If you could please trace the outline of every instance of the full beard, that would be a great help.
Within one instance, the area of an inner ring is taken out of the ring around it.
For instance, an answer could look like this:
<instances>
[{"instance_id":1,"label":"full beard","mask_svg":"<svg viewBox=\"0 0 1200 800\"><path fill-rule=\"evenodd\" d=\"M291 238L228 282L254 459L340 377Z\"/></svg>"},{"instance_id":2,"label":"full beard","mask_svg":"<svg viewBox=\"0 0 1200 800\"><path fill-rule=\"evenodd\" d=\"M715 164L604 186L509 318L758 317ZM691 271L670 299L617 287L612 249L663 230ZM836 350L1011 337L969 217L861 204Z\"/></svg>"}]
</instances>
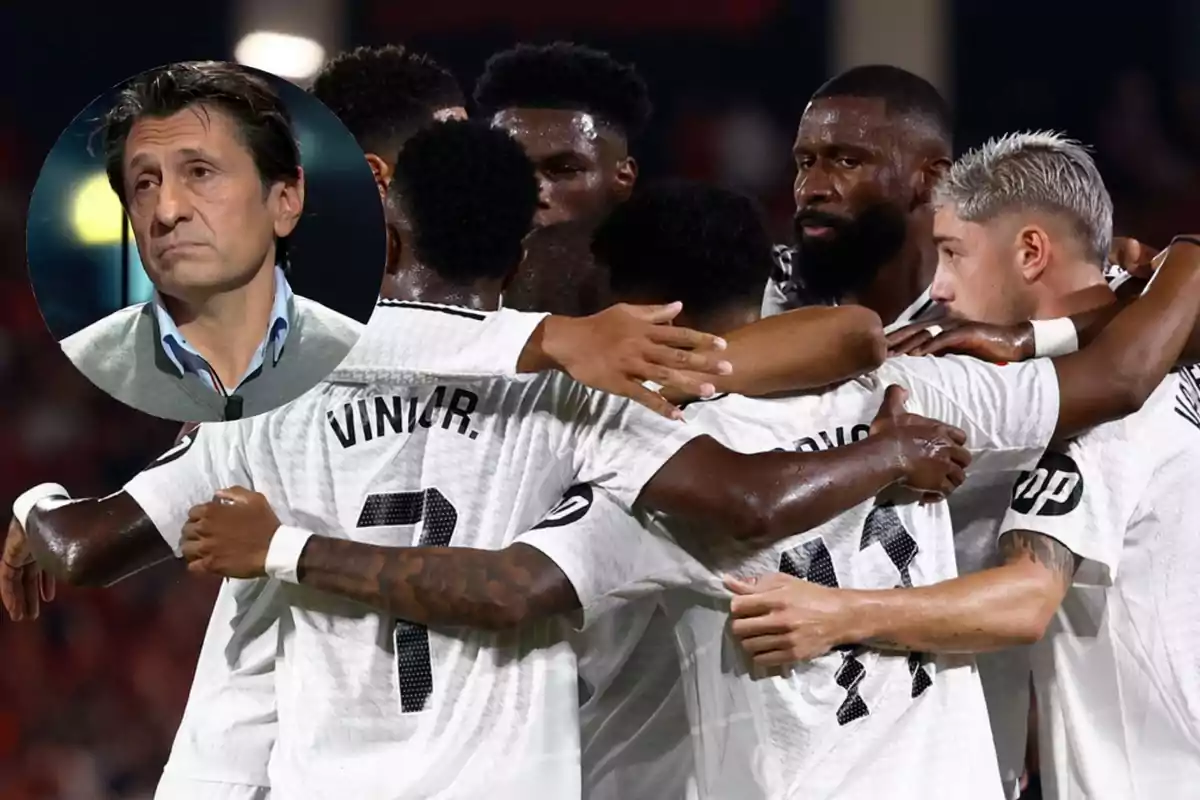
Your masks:
<instances>
[{"instance_id":1,"label":"full beard","mask_svg":"<svg viewBox=\"0 0 1200 800\"><path fill-rule=\"evenodd\" d=\"M853 219L835 216L816 211L799 211L795 217L796 253L793 268L804 289L815 301L825 303L839 302L862 293L874 282L883 266L893 259L903 247L907 234L907 221L904 212L894 205L880 203L870 206ZM805 236L802 229L806 226L827 226L835 231L828 239Z\"/></svg>"}]
</instances>

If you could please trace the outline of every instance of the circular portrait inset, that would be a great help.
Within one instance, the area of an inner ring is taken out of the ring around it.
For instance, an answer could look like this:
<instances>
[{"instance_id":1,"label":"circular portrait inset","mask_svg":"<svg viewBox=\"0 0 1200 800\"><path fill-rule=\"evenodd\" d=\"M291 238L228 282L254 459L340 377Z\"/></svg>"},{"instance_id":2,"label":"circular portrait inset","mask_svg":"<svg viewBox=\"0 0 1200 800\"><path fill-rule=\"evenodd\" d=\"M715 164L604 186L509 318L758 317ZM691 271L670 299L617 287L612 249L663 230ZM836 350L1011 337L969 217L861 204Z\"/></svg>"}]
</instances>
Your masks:
<instances>
[{"instance_id":1,"label":"circular portrait inset","mask_svg":"<svg viewBox=\"0 0 1200 800\"><path fill-rule=\"evenodd\" d=\"M379 192L363 152L333 113L302 89L267 73L226 62L183 62L145 71L99 96L64 131L46 159L31 198L27 235L30 278L45 322L72 363L96 386L129 406L158 417L185 422L232 420L260 414L295 399L331 373L355 343L378 300L386 254L386 234Z\"/></svg>"}]
</instances>

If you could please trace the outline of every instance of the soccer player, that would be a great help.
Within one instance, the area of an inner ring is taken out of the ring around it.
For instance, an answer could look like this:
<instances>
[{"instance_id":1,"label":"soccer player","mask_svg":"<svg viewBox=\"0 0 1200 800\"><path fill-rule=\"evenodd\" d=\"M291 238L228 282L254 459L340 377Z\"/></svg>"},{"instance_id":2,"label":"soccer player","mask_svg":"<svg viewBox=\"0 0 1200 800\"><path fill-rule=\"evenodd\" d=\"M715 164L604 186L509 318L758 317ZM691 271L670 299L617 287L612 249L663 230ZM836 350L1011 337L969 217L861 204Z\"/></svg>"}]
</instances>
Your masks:
<instances>
[{"instance_id":1,"label":"soccer player","mask_svg":"<svg viewBox=\"0 0 1200 800\"><path fill-rule=\"evenodd\" d=\"M917 321L932 322L943 317L945 308L930 292L939 258L932 237L934 187L952 164L952 122L948 104L928 81L895 66L872 65L852 68L828 81L815 92L801 119L793 151L797 170L795 188L795 248L776 248L777 266L765 296L764 315L810 303L862 303L878 313L891 333ZM1002 773L1011 795L1024 770L1026 716L1016 695L1023 689L1028 694L1028 668L1020 650L986 655L979 660ZM950 498L960 573L974 571L996 563L996 526L1003 514L1016 473L980 475Z\"/></svg>"},{"instance_id":2,"label":"soccer player","mask_svg":"<svg viewBox=\"0 0 1200 800\"><path fill-rule=\"evenodd\" d=\"M929 420L905 420L843 455L773 454L749 458L727 451L695 429L550 376L529 381L430 380L396 369L430 348L450 354L481 343L475 328L491 325L501 285L517 265L538 197L532 166L517 143L501 131L447 122L411 138L398 159L394 183L417 256L433 267L456 306L384 302L363 341L328 383L273 416L233 426L203 426L121 492L104 499L37 503L62 490L41 488L19 503L33 549L46 566L57 569L90 539L120 539L133 531L155 530L176 548L191 505L234 483L260 487L279 505L292 507L288 522L322 534L354 529L355 538L383 544L409 544L416 525L425 544L445 546L453 536L480 548L497 548L535 523L574 478L593 479L627 507L636 499L683 514L700 514L738 535L777 537L814 523L901 477L923 492L944 493L953 487L965 457L952 430ZM213 625L233 628L235 637L250 636L264 609L279 608L282 661L276 666L279 724L271 765L271 785L285 794L319 797L337 794L413 796L569 796L579 787L574 658L554 625L519 637L434 631L366 613L355 603L275 581L235 580ZM310 536L298 533L289 546L283 535L272 538L271 575L291 584ZM481 362L512 363L520 341L511 336L478 356ZM215 645L205 666L236 671ZM523 475L530 479L505 488L497 481ZM374 579L370 569L349 573L361 582Z\"/></svg>"},{"instance_id":3,"label":"soccer player","mask_svg":"<svg viewBox=\"0 0 1200 800\"><path fill-rule=\"evenodd\" d=\"M383 196L393 173L395 157L405 142L417 130L433 121L467 118L464 95L455 77L430 57L397 44L377 47L358 47L339 54L325 64L315 77L310 92L339 118L363 149Z\"/></svg>"},{"instance_id":4,"label":"soccer player","mask_svg":"<svg viewBox=\"0 0 1200 800\"><path fill-rule=\"evenodd\" d=\"M1106 246L1109 261L1132 268L1148 260L1153 251L1134 241L1111 239L1111 201L1093 161L1083 149L1055 136L1018 135L1002 138L970 154L952 169L959 186L955 194L968 213L1012 202L1018 209L1038 204L1053 208L1078 229L1078 236L1093 242L1095 253L1088 257L1101 263ZM942 249L933 294L952 309L951 317L928 329L920 322L891 334L896 351L926 353L969 340L972 328L958 327L965 319L978 318L1015 322L1014 312L1033 313L1025 275L1009 275L1010 280L995 287L995 298L1007 298L987 304L992 288L983 293L978 285L995 277L965 274L954 280L960 248L949 242ZM977 658L1007 796L1016 796L1026 758L1031 665L1028 645L1016 645L979 654ZM960 575L994 566L1004 559L996 544L1019 472L970 482L950 499ZM1112 318L1114 295L1132 297L1140 281L1124 280L1130 276L1112 269L1104 276L1113 292L1096 283L1081 294L1042 304L1041 312L1051 312L1056 304L1085 313L1088 323ZM1028 355L1071 352L1078 344L1075 327L1069 320L1040 319L1021 334L1031 349ZM1027 283L1044 293L1044 286L1056 286L1058 272L1049 272L1049 283ZM1019 348L1015 352L997 353L995 360L1021 360ZM1035 346L1029 339L1031 334L1041 337ZM1033 271L1028 276L1041 279L1042 273ZM1094 279L1094 268L1083 272ZM995 334L988 341L1001 341Z\"/></svg>"},{"instance_id":5,"label":"soccer player","mask_svg":"<svg viewBox=\"0 0 1200 800\"><path fill-rule=\"evenodd\" d=\"M752 679L729 648L727 604L713 595L722 574L746 579L778 569L826 586L881 587L932 584L956 572L949 519L943 503L920 504L898 495L871 497L823 526L764 548L737 546L673 517L668 534L652 525L650 534L628 516L597 515L613 498L598 490L592 503L582 496L503 549L410 548L324 537L310 537L301 554L297 582L355 598L417 623L495 629L537 624L545 615L580 611L585 625L616 600L673 587L663 600L671 615L683 668L700 797L875 797L883 785L894 795L919 797L999 797L1001 793L981 691L969 657L892 655L854 646L801 666L791 675ZM1034 465L1052 436L1066 436L1138 405L1150 391L1147 381L1166 373L1200 312L1200 284L1200 251L1175 250L1145 298L1127 309L1085 350L1064 358L996 368L970 359L897 359L871 377L822 394L759 401L732 395L688 406L688 418L746 453L787 447L835 458L855 449L880 420L901 415L894 382L906 387L916 404L964 425L980 472ZM670 188L641 193L615 211L598 232L596 246L621 296L645 301L678 290L685 275L690 322L717 330L755 316L768 269L768 241L749 203L711 188ZM279 519L268 500L235 490L196 511L184 537L192 566L226 575L259 574L278 535ZM752 585L733 580L741 592Z\"/></svg>"},{"instance_id":6,"label":"soccer player","mask_svg":"<svg viewBox=\"0 0 1200 800\"><path fill-rule=\"evenodd\" d=\"M940 311L927 294L938 261L931 239L932 212L929 203L934 185L952 163L952 124L947 103L929 82L895 66L870 65L853 68L827 81L813 95L799 123L793 153L797 170L795 187L795 248L776 248L776 265L764 297L763 314L815 303L860 303L877 312L891 330L918 319L936 317Z\"/></svg>"},{"instance_id":7,"label":"soccer player","mask_svg":"<svg viewBox=\"0 0 1200 800\"><path fill-rule=\"evenodd\" d=\"M547 45L522 44L491 56L476 84L474 97L480 116L515 136L535 164L540 186L539 206L527 260L505 294L506 304L521 309L575 315L591 313L608 304L604 294L606 282L592 260L589 247L592 231L614 206L630 197L639 169L629 147L646 126L652 110L647 87L633 66L615 61L609 54L578 44L557 42Z\"/></svg>"},{"instance_id":8,"label":"soccer player","mask_svg":"<svg viewBox=\"0 0 1200 800\"><path fill-rule=\"evenodd\" d=\"M1048 454L1017 481L1000 532L1001 567L915 591L849 593L790 583L772 587L779 626L773 646L746 643L766 661L815 652L842 641L876 639L923 651L973 652L1035 642L1032 661L1039 711L1043 793L1053 798L1189 798L1200 779L1200 695L1189 638L1195 593L1188 578L1200 565L1191 519L1194 477L1200 465L1200 372L1183 366L1166 379L1137 414L1098 427ZM933 289L957 316L1003 326L1025 319L1047 319L1114 307L1117 299L1102 275L1111 207L1090 158L1077 144L1053 134L1019 134L993 140L957 163L938 192L937 232L943 252ZM1199 249L1200 240L1181 237L1175 247Z\"/></svg>"}]
</instances>

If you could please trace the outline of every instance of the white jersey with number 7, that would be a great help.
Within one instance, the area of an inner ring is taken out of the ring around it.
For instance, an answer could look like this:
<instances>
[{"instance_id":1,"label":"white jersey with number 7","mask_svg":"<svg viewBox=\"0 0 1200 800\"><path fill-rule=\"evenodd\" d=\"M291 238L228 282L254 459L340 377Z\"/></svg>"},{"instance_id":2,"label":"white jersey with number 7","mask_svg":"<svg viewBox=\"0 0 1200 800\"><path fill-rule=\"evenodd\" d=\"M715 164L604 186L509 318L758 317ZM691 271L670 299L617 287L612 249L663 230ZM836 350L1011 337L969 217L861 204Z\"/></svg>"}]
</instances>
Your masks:
<instances>
[{"instance_id":1,"label":"white jersey with number 7","mask_svg":"<svg viewBox=\"0 0 1200 800\"><path fill-rule=\"evenodd\" d=\"M591 481L628 507L660 466L699 432L620 399L594 393L558 374L502 380L460 376L438 382L434 373L417 376L388 366L411 363L404 353L417 342L471 340L472 327L487 324L490 315L458 308L400 305L380 309L345 368L296 401L271 413L234 423L201 426L190 440L131 481L126 488L176 551L188 508L228 485L239 484L264 494L284 523L327 535L388 546L458 546L499 550L540 520L572 483ZM276 798L564 798L580 795L576 660L557 620L511 633L427 629L302 586L245 580L275 598L277 659L274 680L277 721L268 777ZM227 619L210 627L201 666L219 672L215 682L197 674L197 684L218 687L204 695L223 699L220 710L236 709L237 635L254 607L230 598ZM221 720L197 723L209 710L190 702L183 725L220 736Z\"/></svg>"}]
</instances>

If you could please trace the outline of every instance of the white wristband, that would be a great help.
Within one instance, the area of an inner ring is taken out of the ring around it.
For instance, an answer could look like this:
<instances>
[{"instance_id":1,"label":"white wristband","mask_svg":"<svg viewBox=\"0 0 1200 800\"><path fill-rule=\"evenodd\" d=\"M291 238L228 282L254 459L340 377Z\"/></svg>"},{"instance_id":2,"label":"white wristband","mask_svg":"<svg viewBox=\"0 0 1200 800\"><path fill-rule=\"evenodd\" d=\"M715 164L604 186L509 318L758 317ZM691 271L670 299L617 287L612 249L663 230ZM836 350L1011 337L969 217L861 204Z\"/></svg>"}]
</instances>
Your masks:
<instances>
[{"instance_id":1,"label":"white wristband","mask_svg":"<svg viewBox=\"0 0 1200 800\"><path fill-rule=\"evenodd\" d=\"M272 536L265 559L264 569L267 576L284 582L299 583L297 574L299 558L306 544L313 534L311 531L285 525L281 525Z\"/></svg>"},{"instance_id":2,"label":"white wristband","mask_svg":"<svg viewBox=\"0 0 1200 800\"><path fill-rule=\"evenodd\" d=\"M33 487L22 494L13 502L13 515L23 528L27 529L28 518L34 507L41 501L51 497L70 498L69 493L60 485L52 483L46 483Z\"/></svg>"},{"instance_id":3,"label":"white wristband","mask_svg":"<svg viewBox=\"0 0 1200 800\"><path fill-rule=\"evenodd\" d=\"M1035 320L1031 322L1033 330L1035 357L1058 357L1076 352L1079 348L1077 331L1071 319L1065 317L1048 320Z\"/></svg>"}]
</instances>

